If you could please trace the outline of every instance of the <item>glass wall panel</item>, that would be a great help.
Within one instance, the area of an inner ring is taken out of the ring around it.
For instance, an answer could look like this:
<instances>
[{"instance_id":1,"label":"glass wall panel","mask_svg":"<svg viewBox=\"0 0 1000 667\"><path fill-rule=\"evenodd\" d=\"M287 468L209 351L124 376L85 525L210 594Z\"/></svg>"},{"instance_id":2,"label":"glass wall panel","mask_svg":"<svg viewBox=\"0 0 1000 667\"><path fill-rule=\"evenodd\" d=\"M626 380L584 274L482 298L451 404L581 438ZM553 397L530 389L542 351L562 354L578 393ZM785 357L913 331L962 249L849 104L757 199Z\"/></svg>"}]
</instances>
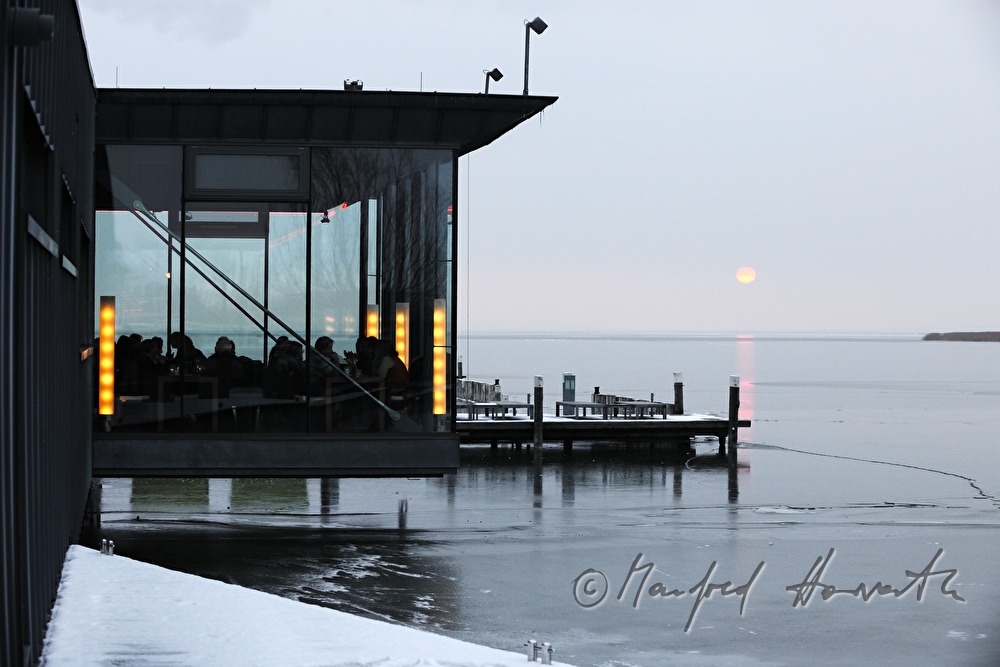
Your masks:
<instances>
[{"instance_id":1,"label":"glass wall panel","mask_svg":"<svg viewBox=\"0 0 1000 667\"><path fill-rule=\"evenodd\" d=\"M116 334L123 337L116 356L116 410L110 421L111 429L144 431L298 433L408 432L450 430L454 404L451 323L453 302L452 153L435 150L312 148L311 163L296 172L309 178L307 201L272 201L268 193L222 192L214 199L183 191L181 147L106 146L99 153L96 296L115 296L117 308ZM284 178L266 171L271 159L256 161L254 178ZM200 158L210 154L210 148L198 147ZM226 159L241 160L229 148Z\"/></svg>"},{"instance_id":2,"label":"glass wall panel","mask_svg":"<svg viewBox=\"0 0 1000 667\"><path fill-rule=\"evenodd\" d=\"M180 147L148 146L104 146L97 151L95 168L95 308L99 308L101 297L113 297L115 302L113 366L114 414L107 417L107 423L98 425L145 430L155 428L158 415L155 400L160 378L167 373L165 350L171 324L170 256L165 228L169 221L178 217L180 208L182 152Z\"/></svg>"},{"instance_id":3,"label":"glass wall panel","mask_svg":"<svg viewBox=\"0 0 1000 667\"><path fill-rule=\"evenodd\" d=\"M299 340L305 330L306 214L290 204L278 205L279 211L271 211L271 204L189 203L184 215L185 259L183 314L184 345L194 345L191 353L198 363L182 364L186 386L184 400L185 430L212 431L302 431L306 429L304 347Z\"/></svg>"},{"instance_id":4,"label":"glass wall panel","mask_svg":"<svg viewBox=\"0 0 1000 667\"><path fill-rule=\"evenodd\" d=\"M232 189L241 190L266 190L295 191L300 188L299 161L296 156L235 155L201 154L195 157L195 175L194 184L197 189L212 190Z\"/></svg>"},{"instance_id":5,"label":"glass wall panel","mask_svg":"<svg viewBox=\"0 0 1000 667\"><path fill-rule=\"evenodd\" d=\"M266 205L198 204L187 204L182 227L185 239L183 281L183 318L179 317L180 329L170 342L182 370L184 429L209 431L256 430L255 410L243 410L262 396L261 383L265 345L263 323L265 239L267 215Z\"/></svg>"},{"instance_id":6,"label":"glass wall panel","mask_svg":"<svg viewBox=\"0 0 1000 667\"><path fill-rule=\"evenodd\" d=\"M253 198L260 200L303 201L309 197L309 149L300 147L258 146L192 146L187 149L186 197L212 200Z\"/></svg>"},{"instance_id":7,"label":"glass wall panel","mask_svg":"<svg viewBox=\"0 0 1000 667\"><path fill-rule=\"evenodd\" d=\"M257 304L264 303L264 262L265 240L261 238L196 238L187 237L188 248L197 250L204 260L189 252L190 265L185 274L186 297L184 329L199 348L212 351L220 335L233 340L239 353L262 362L264 357L263 313ZM253 299L246 296L215 274L209 263L233 281ZM197 267L212 279L211 283L190 267Z\"/></svg>"},{"instance_id":8,"label":"glass wall panel","mask_svg":"<svg viewBox=\"0 0 1000 667\"><path fill-rule=\"evenodd\" d=\"M361 290L361 203L355 203L317 216L312 228L311 269L311 328L309 340L313 342L323 336L331 338L339 358L345 358L345 353L354 351L355 343L360 331L359 307ZM321 222L325 217L329 222Z\"/></svg>"},{"instance_id":9,"label":"glass wall panel","mask_svg":"<svg viewBox=\"0 0 1000 667\"><path fill-rule=\"evenodd\" d=\"M266 304L269 311L267 326L271 345L264 373L264 395L268 402L261 410L262 420L261 429L272 432L301 432L307 430L308 387L307 356L308 343L307 332L308 215L283 205L269 215L267 275L268 283Z\"/></svg>"},{"instance_id":10,"label":"glass wall panel","mask_svg":"<svg viewBox=\"0 0 1000 667\"><path fill-rule=\"evenodd\" d=\"M322 212L345 201L360 210L358 237L355 242L362 254L351 260L362 281L357 283L359 332L366 334L347 357L347 370L366 384L383 405L367 400L378 419L356 419L352 411L339 412L330 423L332 429L449 430L451 408L434 409L435 374L433 370L435 355L450 357L450 340L435 341L435 306L443 317L453 299L450 292L451 250L447 213L452 203L452 157L449 151L386 149L313 149L313 198ZM451 372L438 373L441 395L452 393ZM320 264L314 249L312 276L314 290L319 283ZM391 419L396 412L404 415L398 421Z\"/></svg>"}]
</instances>

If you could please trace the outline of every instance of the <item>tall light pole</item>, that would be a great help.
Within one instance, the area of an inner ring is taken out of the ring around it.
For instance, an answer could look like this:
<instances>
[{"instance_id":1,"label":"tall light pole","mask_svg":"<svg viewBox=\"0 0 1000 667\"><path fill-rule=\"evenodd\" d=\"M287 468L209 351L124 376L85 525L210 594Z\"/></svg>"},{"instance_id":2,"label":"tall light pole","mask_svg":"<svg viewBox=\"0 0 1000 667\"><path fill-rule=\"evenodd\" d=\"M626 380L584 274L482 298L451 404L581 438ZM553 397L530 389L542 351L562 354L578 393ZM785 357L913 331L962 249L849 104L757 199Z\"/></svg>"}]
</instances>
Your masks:
<instances>
[{"instance_id":1,"label":"tall light pole","mask_svg":"<svg viewBox=\"0 0 1000 667\"><path fill-rule=\"evenodd\" d=\"M528 95L529 51L530 32L533 30L535 33L540 35L549 26L539 17L535 17L532 21L525 20L525 51L524 74L524 84L523 95Z\"/></svg>"}]
</instances>

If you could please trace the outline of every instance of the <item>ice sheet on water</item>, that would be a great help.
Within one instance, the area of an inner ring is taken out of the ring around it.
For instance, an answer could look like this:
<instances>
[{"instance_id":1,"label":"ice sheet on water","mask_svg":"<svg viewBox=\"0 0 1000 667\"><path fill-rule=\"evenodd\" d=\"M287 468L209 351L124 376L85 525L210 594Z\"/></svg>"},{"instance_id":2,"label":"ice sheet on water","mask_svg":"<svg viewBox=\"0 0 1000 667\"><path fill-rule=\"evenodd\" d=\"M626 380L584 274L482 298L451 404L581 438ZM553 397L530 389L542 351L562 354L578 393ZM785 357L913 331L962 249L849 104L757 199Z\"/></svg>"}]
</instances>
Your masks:
<instances>
[{"instance_id":1,"label":"ice sheet on water","mask_svg":"<svg viewBox=\"0 0 1000 667\"><path fill-rule=\"evenodd\" d=\"M760 514L801 514L814 512L815 510L811 508L798 508L786 506L780 506L772 507L762 506L754 509L754 512Z\"/></svg>"}]
</instances>

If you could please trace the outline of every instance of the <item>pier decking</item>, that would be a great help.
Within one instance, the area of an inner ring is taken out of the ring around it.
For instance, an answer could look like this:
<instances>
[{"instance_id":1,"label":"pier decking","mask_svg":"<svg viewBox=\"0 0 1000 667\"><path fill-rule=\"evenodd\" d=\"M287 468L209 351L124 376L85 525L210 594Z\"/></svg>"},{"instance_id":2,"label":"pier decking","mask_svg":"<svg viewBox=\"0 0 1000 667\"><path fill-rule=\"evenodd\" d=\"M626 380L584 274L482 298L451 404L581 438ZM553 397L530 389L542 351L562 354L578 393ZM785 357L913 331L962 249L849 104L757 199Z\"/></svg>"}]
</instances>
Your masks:
<instances>
[{"instance_id":1,"label":"pier decking","mask_svg":"<svg viewBox=\"0 0 1000 667\"><path fill-rule=\"evenodd\" d=\"M739 376L730 376L729 416L684 412L682 374L674 373L674 403L654 401L651 393L649 401L602 393L597 386L589 401L576 401L575 396L575 375L564 375L564 399L556 402L554 415L543 411L542 377L535 376L534 400L529 394L525 403L511 403L506 396L499 393L500 379L491 384L467 380L460 383L456 429L461 444L490 444L496 448L501 442L510 443L519 448L526 443L543 444L547 442L562 443L565 454L572 454L573 442L659 443L684 447L693 437L704 436L718 438L718 455L727 457L730 466L735 468L738 429L752 426L750 421L739 419ZM524 416L518 417L518 408L524 408Z\"/></svg>"},{"instance_id":2,"label":"pier decking","mask_svg":"<svg viewBox=\"0 0 1000 667\"><path fill-rule=\"evenodd\" d=\"M571 449L573 442L590 441L620 441L668 442L699 436L717 437L719 441L720 453L724 453L731 426L729 418L705 414L691 414L636 418L606 418L599 412L597 416L567 417L546 414L542 416L542 441L562 443L566 449ZM493 444L504 443L521 444L534 442L535 421L527 417L491 417L482 418L457 420L456 429L462 444L486 443ZM750 420L737 420L737 428L751 426Z\"/></svg>"}]
</instances>

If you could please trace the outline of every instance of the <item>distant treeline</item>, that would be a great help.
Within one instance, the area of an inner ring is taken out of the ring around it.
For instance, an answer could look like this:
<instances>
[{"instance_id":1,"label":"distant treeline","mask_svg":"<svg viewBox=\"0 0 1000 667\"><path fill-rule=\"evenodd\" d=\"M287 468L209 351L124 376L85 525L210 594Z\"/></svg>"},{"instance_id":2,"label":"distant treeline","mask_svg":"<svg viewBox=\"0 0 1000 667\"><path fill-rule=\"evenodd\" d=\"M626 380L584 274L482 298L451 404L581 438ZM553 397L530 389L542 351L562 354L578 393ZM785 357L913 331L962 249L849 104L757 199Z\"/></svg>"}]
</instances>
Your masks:
<instances>
[{"instance_id":1,"label":"distant treeline","mask_svg":"<svg viewBox=\"0 0 1000 667\"><path fill-rule=\"evenodd\" d=\"M960 332L938 333L930 333L924 336L923 340L965 341L986 342L1000 342L1000 332Z\"/></svg>"}]
</instances>

